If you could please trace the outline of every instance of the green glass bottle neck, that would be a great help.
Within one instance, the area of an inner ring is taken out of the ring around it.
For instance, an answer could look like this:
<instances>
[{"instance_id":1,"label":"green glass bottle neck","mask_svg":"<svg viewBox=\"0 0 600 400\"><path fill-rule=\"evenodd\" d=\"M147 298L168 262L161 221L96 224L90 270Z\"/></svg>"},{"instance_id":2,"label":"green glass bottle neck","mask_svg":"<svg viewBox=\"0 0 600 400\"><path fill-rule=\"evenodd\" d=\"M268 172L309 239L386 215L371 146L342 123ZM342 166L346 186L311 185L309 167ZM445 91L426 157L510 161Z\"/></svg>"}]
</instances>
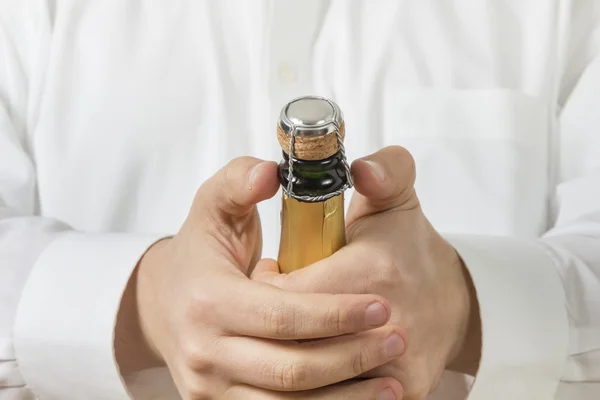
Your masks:
<instances>
[{"instance_id":1,"label":"green glass bottle neck","mask_svg":"<svg viewBox=\"0 0 600 400\"><path fill-rule=\"evenodd\" d=\"M348 181L347 174L341 156L339 152L330 157L322 160L309 161L305 160L293 159L293 170L292 181L294 194L301 196L313 196L326 195L334 192L342 188ZM288 182L289 164L289 154L282 152L283 158L279 165L278 174L280 183L283 187L287 187Z\"/></svg>"}]
</instances>

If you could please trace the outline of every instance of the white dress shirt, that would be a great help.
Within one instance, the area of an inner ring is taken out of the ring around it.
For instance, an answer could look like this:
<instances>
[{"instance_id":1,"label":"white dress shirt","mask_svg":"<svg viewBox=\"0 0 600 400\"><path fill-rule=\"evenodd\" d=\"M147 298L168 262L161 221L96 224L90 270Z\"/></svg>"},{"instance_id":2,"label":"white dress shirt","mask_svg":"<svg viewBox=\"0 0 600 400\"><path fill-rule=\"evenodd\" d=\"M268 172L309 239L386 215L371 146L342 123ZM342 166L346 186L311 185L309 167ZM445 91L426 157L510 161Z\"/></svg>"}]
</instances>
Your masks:
<instances>
[{"instance_id":1,"label":"white dress shirt","mask_svg":"<svg viewBox=\"0 0 600 400\"><path fill-rule=\"evenodd\" d=\"M140 256L156 239L177 232L198 186L233 157L247 155L277 160L281 157L274 127L281 105L298 95L317 94L333 98L345 112L348 156L351 160L392 144L407 146L417 161L417 190L427 216L463 256L476 285L483 321L483 358L472 388L456 375L447 375L432 400L473 400L590 400L600 398L600 57L600 0L456 0L452 1L384 0L218 0L0 0L0 400L106 400L178 398L165 370L153 370L122 378L113 355L114 324L123 290ZM278 196L259 207L264 228L264 256L276 256L279 239Z\"/></svg>"}]
</instances>

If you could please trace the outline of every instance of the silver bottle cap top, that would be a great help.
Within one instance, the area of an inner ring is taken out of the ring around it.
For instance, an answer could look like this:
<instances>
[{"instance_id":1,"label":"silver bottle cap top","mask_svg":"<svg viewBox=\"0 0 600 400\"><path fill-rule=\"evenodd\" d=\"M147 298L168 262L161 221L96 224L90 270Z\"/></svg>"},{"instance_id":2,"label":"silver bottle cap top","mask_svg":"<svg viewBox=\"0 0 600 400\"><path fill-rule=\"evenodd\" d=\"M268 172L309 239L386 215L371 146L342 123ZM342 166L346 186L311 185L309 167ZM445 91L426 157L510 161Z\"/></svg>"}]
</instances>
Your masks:
<instances>
[{"instance_id":1,"label":"silver bottle cap top","mask_svg":"<svg viewBox=\"0 0 600 400\"><path fill-rule=\"evenodd\" d=\"M281 111L279 121L279 125L283 131L289 134L294 127L296 128L295 136L306 137L320 137L336 131L343 123L343 115L338 105L332 101L326 98L317 96L304 96L295 99L286 104Z\"/></svg>"}]
</instances>

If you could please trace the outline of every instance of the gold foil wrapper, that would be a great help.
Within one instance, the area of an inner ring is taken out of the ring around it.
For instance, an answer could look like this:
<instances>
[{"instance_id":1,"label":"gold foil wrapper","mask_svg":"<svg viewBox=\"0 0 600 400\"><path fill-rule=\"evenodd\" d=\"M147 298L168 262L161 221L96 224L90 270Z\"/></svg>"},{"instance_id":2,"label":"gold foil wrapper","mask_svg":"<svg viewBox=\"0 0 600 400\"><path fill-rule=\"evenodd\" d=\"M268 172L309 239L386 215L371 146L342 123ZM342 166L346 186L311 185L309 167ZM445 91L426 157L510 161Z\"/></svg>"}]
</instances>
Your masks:
<instances>
[{"instance_id":1,"label":"gold foil wrapper","mask_svg":"<svg viewBox=\"0 0 600 400\"><path fill-rule=\"evenodd\" d=\"M284 194L282 199L281 234L278 262L282 273L288 273L307 266L331 255L345 245L344 194L341 194L323 202L306 203L290 198Z\"/></svg>"}]
</instances>

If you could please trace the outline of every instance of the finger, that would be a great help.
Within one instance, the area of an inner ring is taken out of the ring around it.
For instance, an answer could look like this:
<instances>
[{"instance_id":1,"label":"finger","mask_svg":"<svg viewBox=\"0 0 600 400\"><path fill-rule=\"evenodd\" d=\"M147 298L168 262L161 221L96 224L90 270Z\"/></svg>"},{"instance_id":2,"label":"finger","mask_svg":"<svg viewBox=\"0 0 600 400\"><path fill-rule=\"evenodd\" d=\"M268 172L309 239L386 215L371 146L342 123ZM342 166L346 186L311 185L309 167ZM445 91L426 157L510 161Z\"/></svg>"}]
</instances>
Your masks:
<instances>
[{"instance_id":1,"label":"finger","mask_svg":"<svg viewBox=\"0 0 600 400\"><path fill-rule=\"evenodd\" d=\"M436 389L439 383L439 375L435 374L433 376L430 370L429 359L426 357L413 357L406 354L401 361L380 366L361 375L359 378L368 379L386 376L393 376L403 383L403 400L421 400L426 399L428 395Z\"/></svg>"},{"instance_id":2,"label":"finger","mask_svg":"<svg viewBox=\"0 0 600 400\"><path fill-rule=\"evenodd\" d=\"M365 266L374 266L377 262L377 255L370 251L360 251L359 245L356 243L341 249L325 259L316 262L307 267L285 274L276 273L271 269L264 268L252 275L252 279L272 285L289 292L342 294L346 293L363 294L373 293L370 283L380 278L377 274L384 273L378 268L369 268L369 274L365 277ZM267 268L274 268L270 264Z\"/></svg>"},{"instance_id":3,"label":"finger","mask_svg":"<svg viewBox=\"0 0 600 400\"><path fill-rule=\"evenodd\" d=\"M404 352L404 340L400 331L392 327L386 327L357 334L300 343L296 342L285 342L245 337L235 337L225 338L220 341L218 349L220 354L232 354L236 357L222 357L216 367L227 372L235 382L278 391L294 391L314 389L354 378L370 370L389 362Z\"/></svg>"},{"instance_id":4,"label":"finger","mask_svg":"<svg viewBox=\"0 0 600 400\"><path fill-rule=\"evenodd\" d=\"M193 213L197 214L226 215L239 217L248 214L257 203L274 196L278 189L277 166L276 162L269 162L250 157L240 157L232 161L204 183L197 192L192 209Z\"/></svg>"},{"instance_id":5,"label":"finger","mask_svg":"<svg viewBox=\"0 0 600 400\"><path fill-rule=\"evenodd\" d=\"M286 275L280 273L278 262L273 259L269 259L267 258L259 260L251 274L250 278L254 280L271 284L275 286L280 287L280 281L281 283Z\"/></svg>"},{"instance_id":6,"label":"finger","mask_svg":"<svg viewBox=\"0 0 600 400\"><path fill-rule=\"evenodd\" d=\"M286 393L271 391L243 385L238 385L231 387L223 397L224 400L236 400L240 399L249 400L372 400L401 400L403 391L401 385L397 380L390 378L379 378L375 379L350 381L341 383L324 388L314 390L299 392L290 392Z\"/></svg>"},{"instance_id":7,"label":"finger","mask_svg":"<svg viewBox=\"0 0 600 400\"><path fill-rule=\"evenodd\" d=\"M407 150L399 146L390 146L366 157L354 161L352 165L352 173L356 190L349 208L348 220L352 221L363 216L394 208L411 209L418 205L418 200L414 191L414 186L416 173L414 160Z\"/></svg>"},{"instance_id":8,"label":"finger","mask_svg":"<svg viewBox=\"0 0 600 400\"><path fill-rule=\"evenodd\" d=\"M268 284L248 280L240 283L237 291L240 295L235 296L229 295L231 301L228 307L216 307L214 315L216 326L222 327L225 334L242 335L265 338L298 340L330 337L372 329L386 324L391 314L389 302L381 296L374 295L297 293L285 291Z\"/></svg>"}]
</instances>

